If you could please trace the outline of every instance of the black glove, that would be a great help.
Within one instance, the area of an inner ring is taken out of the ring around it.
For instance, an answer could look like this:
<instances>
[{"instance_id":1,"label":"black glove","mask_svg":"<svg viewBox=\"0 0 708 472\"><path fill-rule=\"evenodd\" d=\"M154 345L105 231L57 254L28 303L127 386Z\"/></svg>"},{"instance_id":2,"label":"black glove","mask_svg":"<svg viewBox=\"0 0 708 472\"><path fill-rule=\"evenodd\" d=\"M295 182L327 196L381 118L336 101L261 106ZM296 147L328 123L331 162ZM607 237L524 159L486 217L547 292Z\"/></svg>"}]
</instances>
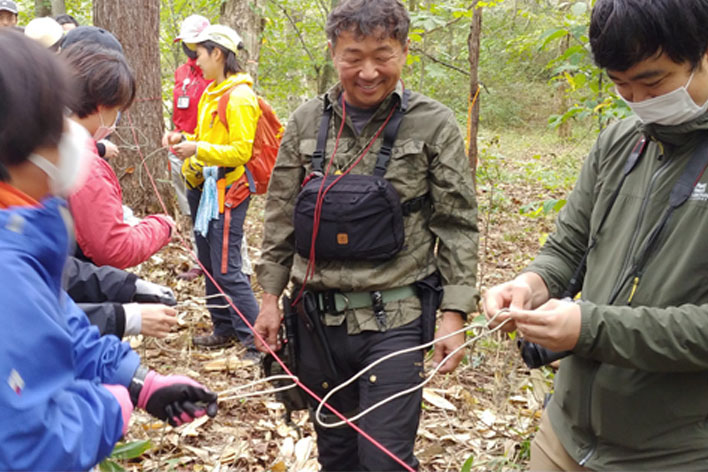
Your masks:
<instances>
[{"instance_id":1,"label":"black glove","mask_svg":"<svg viewBox=\"0 0 708 472\"><path fill-rule=\"evenodd\" d=\"M176 305L176 299L174 293L170 288L149 282L142 279L137 279L135 285L136 289L133 297L133 301L141 303L158 303L170 306Z\"/></svg>"},{"instance_id":2,"label":"black glove","mask_svg":"<svg viewBox=\"0 0 708 472\"><path fill-rule=\"evenodd\" d=\"M142 380L138 378L140 374L140 368L131 384L130 390L131 398L137 406L142 408L152 415L162 420L166 420L173 426L178 426L191 421L206 414L211 417L215 416L218 410L217 399L217 394L208 390L202 385L186 376L178 375L163 376L153 371L149 371Z\"/></svg>"}]
</instances>

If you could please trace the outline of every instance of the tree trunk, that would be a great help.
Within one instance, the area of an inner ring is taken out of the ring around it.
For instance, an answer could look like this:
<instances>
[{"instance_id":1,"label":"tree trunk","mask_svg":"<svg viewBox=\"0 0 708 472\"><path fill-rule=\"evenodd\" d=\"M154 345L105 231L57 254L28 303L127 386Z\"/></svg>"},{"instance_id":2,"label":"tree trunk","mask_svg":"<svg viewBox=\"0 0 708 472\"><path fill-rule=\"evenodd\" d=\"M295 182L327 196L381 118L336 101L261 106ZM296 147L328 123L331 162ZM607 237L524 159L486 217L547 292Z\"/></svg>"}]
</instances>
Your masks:
<instances>
[{"instance_id":1,"label":"tree trunk","mask_svg":"<svg viewBox=\"0 0 708 472\"><path fill-rule=\"evenodd\" d=\"M481 88L478 78L478 73L480 54L480 42L482 26L482 7L477 7L474 11L474 15L470 25L470 31L468 37L469 60L470 66L470 95L469 101L467 138L468 142L468 157L473 176L476 182L476 173L478 154L477 140L479 123L480 92Z\"/></svg>"},{"instance_id":2,"label":"tree trunk","mask_svg":"<svg viewBox=\"0 0 708 472\"><path fill-rule=\"evenodd\" d=\"M35 0L34 4L34 13L35 17L44 17L52 15L51 6L52 6L50 0Z\"/></svg>"},{"instance_id":3,"label":"tree trunk","mask_svg":"<svg viewBox=\"0 0 708 472\"><path fill-rule=\"evenodd\" d=\"M245 48L245 52L239 57L239 61L253 78L257 85L257 77L258 65L260 54L260 48L262 40L262 34L265 27L265 20L260 13L266 0L228 0L222 4L221 10L220 23L234 28L242 38Z\"/></svg>"},{"instance_id":4,"label":"tree trunk","mask_svg":"<svg viewBox=\"0 0 708 472\"><path fill-rule=\"evenodd\" d=\"M326 48L324 54L324 64L318 76L318 95L326 93L329 88L333 86L337 79L337 76L331 58L331 53L328 47ZM330 4L330 8L327 14L333 10L338 4L340 0L331 0Z\"/></svg>"},{"instance_id":5,"label":"tree trunk","mask_svg":"<svg viewBox=\"0 0 708 472\"><path fill-rule=\"evenodd\" d=\"M61 14L65 14L66 12L65 0L51 0L51 4L52 16L56 17L56 16Z\"/></svg>"},{"instance_id":6,"label":"tree trunk","mask_svg":"<svg viewBox=\"0 0 708 472\"><path fill-rule=\"evenodd\" d=\"M166 151L159 151L164 126L162 111L159 36L160 27L159 20L160 0L94 0L93 8L94 24L112 32L122 44L127 59L136 74L137 92L135 102L123 115L116 134L112 139L120 148L120 156L110 161L123 186L123 202L135 210L153 213L162 211L159 201L143 163L147 166L167 207L168 212L172 213L174 202L172 187L169 181Z\"/></svg>"}]
</instances>

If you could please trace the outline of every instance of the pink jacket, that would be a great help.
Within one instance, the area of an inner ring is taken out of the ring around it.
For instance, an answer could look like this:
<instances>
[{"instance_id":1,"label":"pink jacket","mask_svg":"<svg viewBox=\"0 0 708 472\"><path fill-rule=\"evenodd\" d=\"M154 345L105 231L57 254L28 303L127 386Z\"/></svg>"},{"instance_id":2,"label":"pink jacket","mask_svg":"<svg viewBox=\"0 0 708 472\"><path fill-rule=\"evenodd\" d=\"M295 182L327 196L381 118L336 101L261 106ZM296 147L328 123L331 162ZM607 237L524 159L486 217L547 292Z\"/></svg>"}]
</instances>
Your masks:
<instances>
[{"instance_id":1,"label":"pink jacket","mask_svg":"<svg viewBox=\"0 0 708 472\"><path fill-rule=\"evenodd\" d=\"M122 192L117 176L109 164L99 157L94 147L89 177L84 185L69 197L69 206L75 222L76 240L83 253L97 265L108 265L122 269L134 266L148 259L170 241L171 233L171 225L164 215L149 215L134 227L123 221Z\"/></svg>"}]
</instances>

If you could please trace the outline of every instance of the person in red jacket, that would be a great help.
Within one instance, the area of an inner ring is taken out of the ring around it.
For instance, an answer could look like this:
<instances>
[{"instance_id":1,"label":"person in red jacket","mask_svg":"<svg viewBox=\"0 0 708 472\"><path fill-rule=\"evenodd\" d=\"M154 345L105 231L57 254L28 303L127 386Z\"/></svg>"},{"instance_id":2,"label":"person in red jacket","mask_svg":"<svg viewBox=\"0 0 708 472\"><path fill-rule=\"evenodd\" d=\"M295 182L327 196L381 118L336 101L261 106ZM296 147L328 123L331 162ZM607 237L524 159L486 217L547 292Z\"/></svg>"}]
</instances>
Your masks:
<instances>
[{"instance_id":1,"label":"person in red jacket","mask_svg":"<svg viewBox=\"0 0 708 472\"><path fill-rule=\"evenodd\" d=\"M168 215L149 215L133 226L124 222L121 188L116 174L107 162L99 157L94 147L90 165L89 176L84 185L69 197L70 209L75 221L75 229L78 246L77 255L99 266L108 265L122 269L134 266L148 259L170 241L174 222ZM134 76L123 55L116 50L108 49L92 41L80 41L62 50L61 56L69 65L81 94L73 108L71 118L83 126L98 141L113 132L119 111L127 109L133 103L136 88Z\"/></svg>"},{"instance_id":2,"label":"person in red jacket","mask_svg":"<svg viewBox=\"0 0 708 472\"><path fill-rule=\"evenodd\" d=\"M196 128L198 119L198 104L202 94L211 81L204 78L203 73L196 61L197 53L187 47L185 43L193 41L210 23L208 19L199 15L191 15L182 22L180 32L174 42L180 41L183 51L187 57L187 61L176 69L174 74L175 82L173 93L173 114L174 132L193 134ZM186 194L186 189L181 172L182 160L175 155L171 148L168 155L171 179L176 193L178 205L182 214L190 216L190 209ZM202 271L198 266L194 267L178 275L178 277L187 280L192 280L202 275ZM196 253L196 244L192 235L193 248Z\"/></svg>"}]
</instances>

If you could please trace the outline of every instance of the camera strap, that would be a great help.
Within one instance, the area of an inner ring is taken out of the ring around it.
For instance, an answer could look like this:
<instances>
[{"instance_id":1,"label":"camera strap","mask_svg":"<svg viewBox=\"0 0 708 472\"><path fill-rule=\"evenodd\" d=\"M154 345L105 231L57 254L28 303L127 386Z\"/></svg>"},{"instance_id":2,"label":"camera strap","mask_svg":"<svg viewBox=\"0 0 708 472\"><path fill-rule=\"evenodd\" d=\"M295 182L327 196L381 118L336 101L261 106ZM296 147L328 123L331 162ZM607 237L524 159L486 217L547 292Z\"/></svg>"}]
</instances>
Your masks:
<instances>
[{"instance_id":1,"label":"camera strap","mask_svg":"<svg viewBox=\"0 0 708 472\"><path fill-rule=\"evenodd\" d=\"M628 277L640 277L643 273L643 269L652 251L657 248L659 237L667 225L674 211L687 201L708 166L708 137L703 136L685 167L683 172L672 188L669 199L669 205L659 222L650 235L644 247L631 270ZM600 232L605 223L612 208L627 177L636 166L645 150L647 139L643 135L635 145L625 164L622 179L612 195L608 206L593 237L571 279L563 297L572 297L580 290L586 267L588 255L597 243ZM610 304L615 301L624 283L621 283L610 298Z\"/></svg>"},{"instance_id":2,"label":"camera strap","mask_svg":"<svg viewBox=\"0 0 708 472\"><path fill-rule=\"evenodd\" d=\"M596 245L600 232L610 213L628 176L634 169L642 156L647 144L647 137L642 135L633 148L624 165L622 178L610 198L609 203L595 233L592 237L590 243L587 247L566 289L561 298L572 298L580 291L589 253Z\"/></svg>"},{"instance_id":3,"label":"camera strap","mask_svg":"<svg viewBox=\"0 0 708 472\"><path fill-rule=\"evenodd\" d=\"M659 247L660 236L666 227L675 210L681 206L689 199L696 185L700 180L708 166L708 136L702 136L701 140L695 149L689 161L685 166L681 175L674 185L670 194L668 207L659 221L650 234L644 247L637 258L629 273L628 278L635 278L635 285L629 299L630 303L640 278L643 274L645 266L652 252ZM617 286L615 293L610 297L610 304L614 302L626 280Z\"/></svg>"}]
</instances>

